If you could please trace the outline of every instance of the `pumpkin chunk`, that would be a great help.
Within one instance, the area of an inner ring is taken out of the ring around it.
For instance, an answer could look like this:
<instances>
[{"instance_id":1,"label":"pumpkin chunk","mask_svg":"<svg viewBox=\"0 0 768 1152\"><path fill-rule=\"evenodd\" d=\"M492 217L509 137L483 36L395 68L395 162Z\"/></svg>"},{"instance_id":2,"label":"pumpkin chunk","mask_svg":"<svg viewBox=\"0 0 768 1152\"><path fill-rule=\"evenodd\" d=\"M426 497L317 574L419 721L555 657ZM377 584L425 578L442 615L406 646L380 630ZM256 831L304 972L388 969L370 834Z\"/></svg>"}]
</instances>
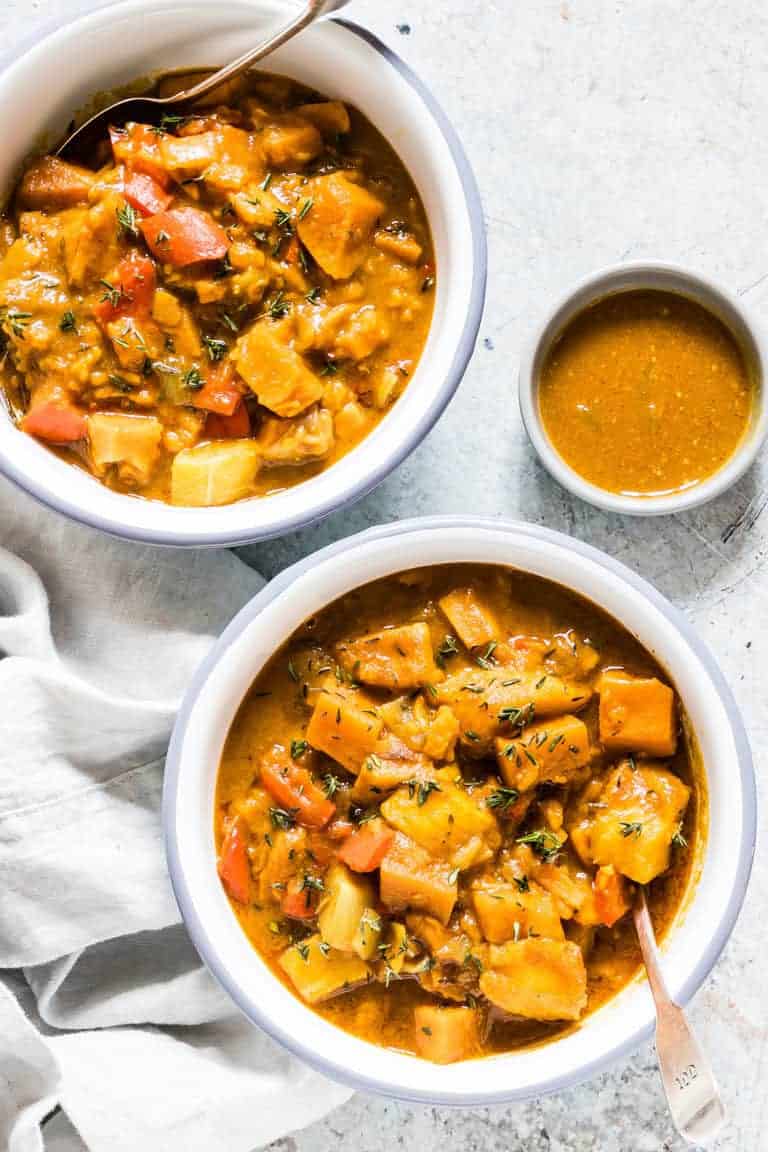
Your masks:
<instances>
[{"instance_id":1,"label":"pumpkin chunk","mask_svg":"<svg viewBox=\"0 0 768 1152\"><path fill-rule=\"evenodd\" d=\"M481 601L473 588L469 587L454 590L440 599L439 606L463 644L469 649L482 646L499 639L500 633L498 624L491 609Z\"/></svg>"},{"instance_id":2,"label":"pumpkin chunk","mask_svg":"<svg viewBox=\"0 0 768 1152\"><path fill-rule=\"evenodd\" d=\"M326 946L318 934L289 947L280 958L280 966L290 979L298 992L307 1003L315 1004L366 982L369 975L369 966L355 954L339 952Z\"/></svg>"},{"instance_id":3,"label":"pumpkin chunk","mask_svg":"<svg viewBox=\"0 0 768 1152\"><path fill-rule=\"evenodd\" d=\"M500 772L507 785L521 792L534 788L540 783L567 784L591 759L591 750L588 730L584 722L571 714L527 727L518 738L497 738L495 743L496 754Z\"/></svg>"},{"instance_id":4,"label":"pumpkin chunk","mask_svg":"<svg viewBox=\"0 0 768 1152\"><path fill-rule=\"evenodd\" d=\"M528 939L499 946L491 945L488 951L489 970L482 973L479 983L482 993L494 1004L508 1014L541 1021L578 1020L587 1006L587 977L581 950L574 942L537 939Z\"/></svg>"},{"instance_id":5,"label":"pumpkin chunk","mask_svg":"<svg viewBox=\"0 0 768 1152\"><path fill-rule=\"evenodd\" d=\"M358 269L365 258L368 240L376 223L384 211L384 204L364 188L348 180L342 173L336 172L310 179L303 188L313 207L297 224L300 238L322 269L334 279L347 279Z\"/></svg>"},{"instance_id":6,"label":"pumpkin chunk","mask_svg":"<svg viewBox=\"0 0 768 1152\"><path fill-rule=\"evenodd\" d=\"M234 347L233 358L237 371L257 397L260 403L282 417L295 417L320 399L323 392L323 382L309 368L299 354L281 336L281 326L261 321L253 325Z\"/></svg>"},{"instance_id":7,"label":"pumpkin chunk","mask_svg":"<svg viewBox=\"0 0 768 1152\"><path fill-rule=\"evenodd\" d=\"M655 678L643 678L631 676L619 670L608 670L601 676L599 684L600 699L599 716L600 740L609 750L632 751L660 757L673 755L676 749L677 737L674 694L671 688Z\"/></svg>"},{"instance_id":8,"label":"pumpkin chunk","mask_svg":"<svg viewBox=\"0 0 768 1152\"><path fill-rule=\"evenodd\" d=\"M526 879L516 883L508 884L480 882L473 887L472 898L475 911L485 939L494 944L499 944L530 935L550 939L562 939L564 935L561 920L552 897L545 889Z\"/></svg>"},{"instance_id":9,"label":"pumpkin chunk","mask_svg":"<svg viewBox=\"0 0 768 1152\"><path fill-rule=\"evenodd\" d=\"M373 753L383 726L383 721L371 709L366 707L362 697L358 704L353 694L320 692L306 734L309 743L335 760L350 772L357 773L366 757Z\"/></svg>"},{"instance_id":10,"label":"pumpkin chunk","mask_svg":"<svg viewBox=\"0 0 768 1152\"><path fill-rule=\"evenodd\" d=\"M417 1006L414 1011L414 1046L418 1054L425 1059L441 1064L451 1063L471 1057L479 1052L478 1010L468 1007L441 1007L427 1004Z\"/></svg>"},{"instance_id":11,"label":"pumpkin chunk","mask_svg":"<svg viewBox=\"0 0 768 1152\"><path fill-rule=\"evenodd\" d=\"M482 802L454 784L427 780L413 783L390 796L381 806L381 813L389 823L418 844L436 858L447 861L453 868L468 868L490 859L501 844L501 836L495 816Z\"/></svg>"},{"instance_id":12,"label":"pumpkin chunk","mask_svg":"<svg viewBox=\"0 0 768 1152\"><path fill-rule=\"evenodd\" d=\"M378 687L402 690L417 688L427 683L433 684L443 678L444 674L435 663L429 627L426 623L413 623L389 629L337 645L337 654L342 667L358 681Z\"/></svg>"},{"instance_id":13,"label":"pumpkin chunk","mask_svg":"<svg viewBox=\"0 0 768 1152\"><path fill-rule=\"evenodd\" d=\"M396 911L412 908L430 913L443 924L447 924L457 898L457 886L455 878L445 863L436 860L406 836L398 833L392 846L382 862L380 869L380 897L383 904L391 910Z\"/></svg>"}]
</instances>

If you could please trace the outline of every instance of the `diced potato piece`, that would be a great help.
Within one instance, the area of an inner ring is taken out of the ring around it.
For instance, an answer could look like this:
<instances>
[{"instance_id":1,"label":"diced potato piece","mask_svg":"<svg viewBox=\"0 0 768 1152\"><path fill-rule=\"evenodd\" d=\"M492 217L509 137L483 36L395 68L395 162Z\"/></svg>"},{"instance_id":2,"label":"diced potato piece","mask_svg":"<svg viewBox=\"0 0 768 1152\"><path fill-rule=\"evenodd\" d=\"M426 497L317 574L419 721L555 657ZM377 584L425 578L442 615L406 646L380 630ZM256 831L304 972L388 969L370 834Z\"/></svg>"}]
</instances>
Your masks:
<instances>
[{"instance_id":1,"label":"diced potato piece","mask_svg":"<svg viewBox=\"0 0 768 1152\"><path fill-rule=\"evenodd\" d=\"M305 165L320 153L323 147L322 138L319 131L309 119L295 113L285 113L278 118L274 118L267 123L259 139L268 163L278 167Z\"/></svg>"},{"instance_id":2,"label":"diced potato piece","mask_svg":"<svg viewBox=\"0 0 768 1152\"><path fill-rule=\"evenodd\" d=\"M427 1004L417 1006L414 1011L414 1048L422 1058L441 1064L446 1064L469 1058L478 1053L480 1048L477 1010L469 1007L442 1007Z\"/></svg>"},{"instance_id":3,"label":"diced potato piece","mask_svg":"<svg viewBox=\"0 0 768 1152\"><path fill-rule=\"evenodd\" d=\"M89 170L66 162L55 156L46 156L33 164L26 172L23 177L17 193L17 203L20 208L57 210L71 207L79 203L86 203L96 181L95 174Z\"/></svg>"},{"instance_id":4,"label":"diced potato piece","mask_svg":"<svg viewBox=\"0 0 768 1152\"><path fill-rule=\"evenodd\" d=\"M555 863L550 862L536 863L533 870L538 884L550 893L554 900L560 917L565 919L572 918L583 924L593 925L599 922L591 876L567 857Z\"/></svg>"},{"instance_id":5,"label":"diced potato piece","mask_svg":"<svg viewBox=\"0 0 768 1152\"><path fill-rule=\"evenodd\" d=\"M402 970L408 951L408 939L406 927L398 921L390 921L386 926L384 940L385 945L381 951L381 956L388 968L395 974L399 974Z\"/></svg>"},{"instance_id":6,"label":"diced potato piece","mask_svg":"<svg viewBox=\"0 0 768 1152\"><path fill-rule=\"evenodd\" d=\"M344 864L336 862L329 870L325 878L325 891L318 909L318 926L322 939L338 951L356 951L354 945L360 922L365 910L374 903L375 895L373 883L368 877L352 873Z\"/></svg>"},{"instance_id":7,"label":"diced potato piece","mask_svg":"<svg viewBox=\"0 0 768 1152\"><path fill-rule=\"evenodd\" d=\"M337 994L348 991L368 980L369 974L368 965L354 954L342 953L328 948L318 934L288 948L280 957L280 966L290 979L299 994L308 1004L316 1004Z\"/></svg>"},{"instance_id":8,"label":"diced potato piece","mask_svg":"<svg viewBox=\"0 0 768 1152\"><path fill-rule=\"evenodd\" d=\"M290 421L283 419L265 419L259 431L258 443L265 467L296 466L323 459L329 455L334 445L334 423L332 414L325 408L315 407Z\"/></svg>"},{"instance_id":9,"label":"diced potato piece","mask_svg":"<svg viewBox=\"0 0 768 1152\"><path fill-rule=\"evenodd\" d=\"M258 450L253 440L242 440L218 441L181 450L174 458L171 470L171 503L180 506L203 507L228 504L252 494L253 484L260 465Z\"/></svg>"},{"instance_id":10,"label":"diced potato piece","mask_svg":"<svg viewBox=\"0 0 768 1152\"><path fill-rule=\"evenodd\" d=\"M674 691L656 678L633 677L619 670L608 670L601 675L599 686L600 697L599 716L600 740L608 750L636 751L651 756L669 756L675 754L677 738Z\"/></svg>"},{"instance_id":11,"label":"diced potato piece","mask_svg":"<svg viewBox=\"0 0 768 1152\"><path fill-rule=\"evenodd\" d=\"M339 644L337 650L339 662L356 680L378 687L402 690L416 688L428 683L433 684L442 679L444 674L435 663L429 626L421 622L396 627Z\"/></svg>"},{"instance_id":12,"label":"diced potato piece","mask_svg":"<svg viewBox=\"0 0 768 1152\"><path fill-rule=\"evenodd\" d=\"M366 907L361 916L352 943L352 950L364 960L370 960L376 957L383 932L383 921L374 908Z\"/></svg>"},{"instance_id":13,"label":"diced potato piece","mask_svg":"<svg viewBox=\"0 0 768 1152\"><path fill-rule=\"evenodd\" d=\"M443 706L433 710L428 707L422 696L404 696L381 706L379 712L388 728L413 751L420 752L435 760L452 760L459 731L458 721L450 708Z\"/></svg>"},{"instance_id":14,"label":"diced potato piece","mask_svg":"<svg viewBox=\"0 0 768 1152\"><path fill-rule=\"evenodd\" d=\"M547 891L530 881L522 881L518 884L509 884L480 882L473 888L472 897L476 914L485 939L495 944L524 938L528 935L550 939L562 939L564 935L561 920L552 897Z\"/></svg>"},{"instance_id":15,"label":"diced potato piece","mask_svg":"<svg viewBox=\"0 0 768 1152\"><path fill-rule=\"evenodd\" d=\"M489 969L480 975L480 991L495 1005L508 1014L542 1021L575 1020L580 1018L587 1006L587 977L582 953L578 945L570 941L557 941L531 938L488 948Z\"/></svg>"},{"instance_id":16,"label":"diced potato piece","mask_svg":"<svg viewBox=\"0 0 768 1152\"><path fill-rule=\"evenodd\" d=\"M439 600L439 606L462 643L469 649L487 645L501 636L498 623L490 608L481 601L472 587L454 589Z\"/></svg>"},{"instance_id":17,"label":"diced potato piece","mask_svg":"<svg viewBox=\"0 0 768 1152\"><path fill-rule=\"evenodd\" d=\"M263 405L281 417L295 417L322 398L323 384L320 378L308 368L301 356L281 338L282 327L266 321L258 321L237 341L232 357L239 373Z\"/></svg>"},{"instance_id":18,"label":"diced potato piece","mask_svg":"<svg viewBox=\"0 0 768 1152\"><path fill-rule=\"evenodd\" d=\"M163 427L157 417L125 413L95 412L87 418L91 460L96 474L102 476L110 465L118 464L123 472L127 471L139 483L147 483L158 458Z\"/></svg>"},{"instance_id":19,"label":"diced potato piece","mask_svg":"<svg viewBox=\"0 0 768 1152\"><path fill-rule=\"evenodd\" d=\"M394 232L383 229L376 231L374 243L377 248L392 255L397 259L409 264L414 265L418 263L422 256L422 247L410 233L399 231Z\"/></svg>"},{"instance_id":20,"label":"diced potato piece","mask_svg":"<svg viewBox=\"0 0 768 1152\"><path fill-rule=\"evenodd\" d=\"M335 760L350 772L357 773L366 757L373 753L383 726L383 721L368 708L363 697L357 705L354 695L343 693L321 692L317 698L314 710L307 729L306 737L310 744Z\"/></svg>"},{"instance_id":21,"label":"diced potato piece","mask_svg":"<svg viewBox=\"0 0 768 1152\"><path fill-rule=\"evenodd\" d=\"M444 860L454 868L467 868L489 860L501 844L501 836L495 816L482 802L455 785L446 782L422 781L398 790L381 805L381 813L390 824L438 859Z\"/></svg>"},{"instance_id":22,"label":"diced potato piece","mask_svg":"<svg viewBox=\"0 0 768 1152\"><path fill-rule=\"evenodd\" d=\"M380 869L380 897L383 904L392 911L399 911L409 907L433 914L442 924L447 924L457 898L457 884L446 864L434 859L424 850L399 832L392 846L382 862Z\"/></svg>"},{"instance_id":23,"label":"diced potato piece","mask_svg":"<svg viewBox=\"0 0 768 1152\"><path fill-rule=\"evenodd\" d=\"M433 762L419 753L414 752L392 734L384 734L378 742L374 753L366 757L363 763L351 792L352 800L365 803L380 799L383 795L410 781L431 779L434 774Z\"/></svg>"},{"instance_id":24,"label":"diced potato piece","mask_svg":"<svg viewBox=\"0 0 768 1152\"><path fill-rule=\"evenodd\" d=\"M521 792L530 790L541 783L566 784L591 760L590 736L584 722L571 714L526 727L518 739L497 738L495 742L496 754L500 772L506 785Z\"/></svg>"},{"instance_id":25,"label":"diced potato piece","mask_svg":"<svg viewBox=\"0 0 768 1152\"><path fill-rule=\"evenodd\" d=\"M304 187L305 194L312 202L312 209L297 223L300 238L322 269L334 279L345 279L351 276L364 261L372 229L384 210L384 204L362 187L351 182L339 171L310 179Z\"/></svg>"},{"instance_id":26,"label":"diced potato piece","mask_svg":"<svg viewBox=\"0 0 768 1152\"><path fill-rule=\"evenodd\" d=\"M599 806L594 806L583 828L582 848L593 862L602 865L611 865L619 872L638 883L646 884L668 868L671 842L684 815L690 796L690 790L676 775L658 766L634 766L627 761L609 774L600 797Z\"/></svg>"},{"instance_id":27,"label":"diced potato piece","mask_svg":"<svg viewBox=\"0 0 768 1152\"><path fill-rule=\"evenodd\" d=\"M351 126L349 114L346 107L341 101L331 100L303 105L296 110L303 118L310 121L324 136L331 137L348 133Z\"/></svg>"},{"instance_id":28,"label":"diced potato piece","mask_svg":"<svg viewBox=\"0 0 768 1152\"><path fill-rule=\"evenodd\" d=\"M485 669L469 667L437 684L435 698L438 703L450 706L459 720L462 742L467 752L480 756L490 753L492 739L503 731L513 733L520 723L528 724L533 720L581 710L587 705L593 692L587 685L550 675L535 673L517 674L514 670L502 668Z\"/></svg>"}]
</instances>

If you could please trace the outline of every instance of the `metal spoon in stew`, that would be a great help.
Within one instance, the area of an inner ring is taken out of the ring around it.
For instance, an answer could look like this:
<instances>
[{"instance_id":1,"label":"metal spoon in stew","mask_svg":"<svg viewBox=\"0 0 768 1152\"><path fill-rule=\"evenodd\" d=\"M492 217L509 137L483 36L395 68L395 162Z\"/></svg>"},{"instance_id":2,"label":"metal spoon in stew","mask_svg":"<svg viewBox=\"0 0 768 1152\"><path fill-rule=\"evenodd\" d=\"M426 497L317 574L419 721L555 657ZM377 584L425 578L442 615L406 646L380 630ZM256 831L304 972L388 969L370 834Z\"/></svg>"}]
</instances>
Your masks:
<instances>
[{"instance_id":1,"label":"metal spoon in stew","mask_svg":"<svg viewBox=\"0 0 768 1152\"><path fill-rule=\"evenodd\" d=\"M57 155L71 159L85 150L86 145L103 135L109 125L120 125L132 120L156 121L164 109L190 103L202 97L221 84L237 76L259 60L275 50L315 21L345 6L349 0L306 0L304 7L294 19L259 45L220 69L207 75L192 86L165 96L145 96L125 98L98 112L69 134L57 151Z\"/></svg>"},{"instance_id":2,"label":"metal spoon in stew","mask_svg":"<svg viewBox=\"0 0 768 1152\"><path fill-rule=\"evenodd\" d=\"M655 1005L657 1021L655 1041L662 1082L674 1124L679 1134L691 1144L701 1145L710 1143L720 1130L725 1120L725 1112L711 1067L682 1009L672 1001L662 975L660 957L650 916L644 888L639 885L633 909L634 922Z\"/></svg>"}]
</instances>

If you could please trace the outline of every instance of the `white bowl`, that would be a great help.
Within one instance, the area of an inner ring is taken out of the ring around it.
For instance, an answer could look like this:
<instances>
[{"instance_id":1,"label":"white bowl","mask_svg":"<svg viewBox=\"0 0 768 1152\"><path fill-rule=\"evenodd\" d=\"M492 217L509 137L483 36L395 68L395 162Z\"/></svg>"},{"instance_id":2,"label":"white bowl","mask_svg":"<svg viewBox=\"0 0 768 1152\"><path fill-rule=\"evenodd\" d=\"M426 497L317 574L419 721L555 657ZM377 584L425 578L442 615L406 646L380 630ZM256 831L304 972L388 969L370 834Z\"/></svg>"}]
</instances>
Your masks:
<instances>
[{"instance_id":1,"label":"white bowl","mask_svg":"<svg viewBox=\"0 0 768 1152\"><path fill-rule=\"evenodd\" d=\"M768 376L768 345L762 327L739 298L711 279L677 265L661 261L642 261L603 268L580 281L551 305L537 326L521 359L519 374L519 399L522 418L529 437L544 466L561 485L580 498L608 511L636 515L670 514L700 505L719 495L736 482L752 464L768 433L768 416L765 393ZM750 425L732 457L714 475L687 489L663 495L624 495L610 492L587 481L564 460L550 440L541 417L538 392L539 376L552 345L574 316L606 296L637 289L653 289L676 293L696 301L720 318L733 333L753 374L756 394Z\"/></svg>"},{"instance_id":2,"label":"white bowl","mask_svg":"<svg viewBox=\"0 0 768 1152\"><path fill-rule=\"evenodd\" d=\"M664 942L664 968L672 994L683 1004L693 995L713 966L731 932L746 889L754 848L756 824L755 784L747 739L734 701L710 654L675 609L645 582L608 556L558 533L528 525L478 519L438 518L409 521L374 529L323 550L275 578L230 624L194 678L178 717L166 764L163 815L170 875L185 923L203 960L247 1016L293 1052L325 1074L359 1088L431 1104L478 1105L528 1098L567 1087L592 1075L651 1035L654 1013L646 983L634 982L571 1033L537 1048L444 1067L376 1046L347 1034L311 1011L271 973L242 931L218 880L213 830L214 791L218 765L227 732L252 681L272 654L306 618L356 586L404 569L444 563L469 562L511 566L559 582L602 607L633 633L665 668L677 688L700 745L709 791L709 824L700 881Z\"/></svg>"},{"instance_id":3,"label":"white bowl","mask_svg":"<svg viewBox=\"0 0 768 1152\"><path fill-rule=\"evenodd\" d=\"M317 520L371 490L416 447L437 420L456 389L472 353L481 318L486 278L486 251L481 204L476 184L457 136L433 98L406 65L382 43L353 24L326 20L312 27L264 61L264 68L287 75L359 107L396 149L411 174L423 200L433 235L438 273L433 324L421 361L402 397L361 444L327 470L293 488L268 497L210 509L179 508L112 492L86 473L67 464L30 437L16 429L0 405L0 470L39 500L73 518L119 536L158 544L212 546L240 544L279 535ZM0 73L0 191L9 192L26 155L46 132L53 141L63 133L71 116L96 93L160 71L179 67L217 65L238 56L259 39L265 29L285 22L285 5L275 0L230 0L225 6L200 0L130 0L101 8L50 33Z\"/></svg>"}]
</instances>

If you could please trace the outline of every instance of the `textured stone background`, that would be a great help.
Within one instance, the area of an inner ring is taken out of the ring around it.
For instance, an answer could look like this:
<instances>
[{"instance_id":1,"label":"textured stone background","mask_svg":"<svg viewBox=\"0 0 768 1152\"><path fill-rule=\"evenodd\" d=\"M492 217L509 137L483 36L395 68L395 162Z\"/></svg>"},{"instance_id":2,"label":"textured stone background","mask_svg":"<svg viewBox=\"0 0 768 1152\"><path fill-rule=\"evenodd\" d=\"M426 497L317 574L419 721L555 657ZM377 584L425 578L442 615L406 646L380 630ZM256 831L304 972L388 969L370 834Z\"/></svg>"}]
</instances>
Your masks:
<instances>
[{"instance_id":1,"label":"textured stone background","mask_svg":"<svg viewBox=\"0 0 768 1152\"><path fill-rule=\"evenodd\" d=\"M548 297L600 264L652 254L677 260L715 275L759 305L763 288L768 319L766 74L768 11L760 0L539 0L517 3L507 0L354 0L348 12L393 45L428 82L458 127L475 167L484 197L490 248L489 293L479 346L461 389L438 427L406 463L365 501L298 535L246 550L247 558L269 575L322 544L375 523L424 513L477 512L530 519L587 540L635 567L686 612L713 648L736 692L750 728L762 795L768 701L760 673L768 644L765 566L768 526L765 461L723 498L699 511L651 522L603 515L559 490L537 464L521 429L515 393L516 352ZM273 1152L421 1152L426 1148L489 1152L669 1152L682 1148L669 1123L650 1047L587 1086L525 1106L457 1112L411 1108L360 1095L319 1125L273 1146ZM730 1125L716 1146L722 1152L764 1152L768 1147L768 1017L763 940L768 910L768 865L760 851L744 912L720 966L696 1000L691 1013L712 1055L729 1109ZM45 22L93 4L79 0L0 0L0 31L6 44Z\"/></svg>"}]
</instances>

